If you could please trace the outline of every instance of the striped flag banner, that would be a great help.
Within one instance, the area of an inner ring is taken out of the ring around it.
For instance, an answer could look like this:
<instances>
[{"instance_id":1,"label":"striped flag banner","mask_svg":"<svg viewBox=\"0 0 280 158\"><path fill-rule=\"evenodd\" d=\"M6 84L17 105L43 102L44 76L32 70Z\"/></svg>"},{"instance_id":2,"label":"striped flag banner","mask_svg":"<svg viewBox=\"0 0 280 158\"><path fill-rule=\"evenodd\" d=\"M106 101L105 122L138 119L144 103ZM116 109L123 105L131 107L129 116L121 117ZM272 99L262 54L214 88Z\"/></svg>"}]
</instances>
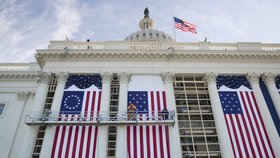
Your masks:
<instances>
[{"instance_id":1,"label":"striped flag banner","mask_svg":"<svg viewBox=\"0 0 280 158\"><path fill-rule=\"evenodd\" d=\"M275 157L266 129L264 122L260 113L256 99L250 85L245 76L219 76L217 80L217 85L220 98L222 106L224 112L224 116L227 126L228 133L231 141L232 148L234 152L235 157L263 157L261 158L270 157Z\"/></svg>"},{"instance_id":2,"label":"striped flag banner","mask_svg":"<svg viewBox=\"0 0 280 158\"><path fill-rule=\"evenodd\" d=\"M128 158L156 158L160 157L165 158L170 158L170 154L169 133L168 126L162 125L143 125L139 126L127 126L127 138ZM131 80L128 87L128 104L134 104L138 111L143 111L138 115L147 116L151 116L152 112L150 111L159 112L168 108L166 104L166 97L163 83L160 76L150 76L132 75ZM145 118L146 117L140 117Z\"/></svg>"},{"instance_id":3,"label":"striped flag banner","mask_svg":"<svg viewBox=\"0 0 280 158\"><path fill-rule=\"evenodd\" d=\"M101 77L98 75L71 75L68 80L65 88L60 111L61 120L79 120L89 116L97 113L100 109L100 104L102 92L101 89ZM63 157L67 158L96 157L97 139L98 131L98 127L92 126L57 126L56 128L53 146L51 156L52 158Z\"/></svg>"}]
</instances>

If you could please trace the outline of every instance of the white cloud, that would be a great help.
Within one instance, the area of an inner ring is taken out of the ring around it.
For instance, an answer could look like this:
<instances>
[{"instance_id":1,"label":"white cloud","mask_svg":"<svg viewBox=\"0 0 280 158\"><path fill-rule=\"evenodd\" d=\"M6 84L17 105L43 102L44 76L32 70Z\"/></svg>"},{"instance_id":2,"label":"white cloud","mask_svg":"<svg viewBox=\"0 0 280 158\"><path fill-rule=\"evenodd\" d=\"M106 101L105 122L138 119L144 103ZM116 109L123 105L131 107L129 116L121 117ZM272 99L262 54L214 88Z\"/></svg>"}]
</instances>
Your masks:
<instances>
[{"instance_id":1,"label":"white cloud","mask_svg":"<svg viewBox=\"0 0 280 158\"><path fill-rule=\"evenodd\" d=\"M33 3L32 1L23 2L14 0L15 1L6 1L5 3L1 4L3 8L0 7L1 10L0 13L0 62L18 62L35 61L34 57L35 49L39 47L41 41L48 42L43 40L46 38L49 39L48 32L49 29L47 24L45 21L47 16L46 11L41 11L40 14L33 15L32 10L29 9ZM47 43L44 44L47 46Z\"/></svg>"},{"instance_id":2,"label":"white cloud","mask_svg":"<svg viewBox=\"0 0 280 158\"><path fill-rule=\"evenodd\" d=\"M20 18L27 14L26 13L22 8L26 7L26 3L20 4L16 4L16 1L3 1L5 2L1 4L2 6L0 13L0 54L0 61L2 62L6 60L4 59L9 59L14 62L13 57L14 59L14 54L18 47L17 44L21 41L23 37L23 33L21 29L17 28L16 25L20 22Z\"/></svg>"},{"instance_id":3,"label":"white cloud","mask_svg":"<svg viewBox=\"0 0 280 158\"><path fill-rule=\"evenodd\" d=\"M53 3L53 4L55 11L55 15L56 25L54 33L52 35L52 39L58 40L59 38L60 40L62 39L64 40L66 36L70 38L74 37L74 34L79 32L79 28L82 22L80 14L78 10L78 6L79 6L76 0L55 0Z\"/></svg>"}]
</instances>

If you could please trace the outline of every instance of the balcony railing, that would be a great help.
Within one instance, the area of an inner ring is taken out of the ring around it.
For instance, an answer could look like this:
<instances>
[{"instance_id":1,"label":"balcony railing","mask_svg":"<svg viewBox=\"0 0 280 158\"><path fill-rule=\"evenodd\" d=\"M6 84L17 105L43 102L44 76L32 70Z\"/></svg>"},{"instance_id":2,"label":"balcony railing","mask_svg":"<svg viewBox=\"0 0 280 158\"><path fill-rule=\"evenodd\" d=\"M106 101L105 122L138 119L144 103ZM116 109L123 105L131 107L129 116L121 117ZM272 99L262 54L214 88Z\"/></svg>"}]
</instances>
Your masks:
<instances>
[{"instance_id":1,"label":"balcony railing","mask_svg":"<svg viewBox=\"0 0 280 158\"><path fill-rule=\"evenodd\" d=\"M148 111L136 111L134 112L120 112L116 114L101 112L70 112L72 113L66 112L55 112L33 113L29 113L26 115L25 122L28 126L51 125L61 125L68 126L78 125L107 126L118 126L141 125L175 125L175 112L173 111L166 112Z\"/></svg>"},{"instance_id":2,"label":"balcony railing","mask_svg":"<svg viewBox=\"0 0 280 158\"><path fill-rule=\"evenodd\" d=\"M228 51L247 50L251 50L274 51L280 51L280 44L278 43L271 43L249 42L226 43L197 42L190 43L180 42L170 42L172 43L164 42L135 42L119 41L97 42L84 42L64 41L51 41L51 43L49 47L49 49L65 49L63 48L72 49L90 49L88 50L95 49L122 49L145 50L165 50L171 47L172 47L176 50L203 50L224 51Z\"/></svg>"},{"instance_id":3,"label":"balcony railing","mask_svg":"<svg viewBox=\"0 0 280 158\"><path fill-rule=\"evenodd\" d=\"M14 65L8 66L4 66L0 65L0 71L27 71L29 68L29 66L12 66Z\"/></svg>"}]
</instances>

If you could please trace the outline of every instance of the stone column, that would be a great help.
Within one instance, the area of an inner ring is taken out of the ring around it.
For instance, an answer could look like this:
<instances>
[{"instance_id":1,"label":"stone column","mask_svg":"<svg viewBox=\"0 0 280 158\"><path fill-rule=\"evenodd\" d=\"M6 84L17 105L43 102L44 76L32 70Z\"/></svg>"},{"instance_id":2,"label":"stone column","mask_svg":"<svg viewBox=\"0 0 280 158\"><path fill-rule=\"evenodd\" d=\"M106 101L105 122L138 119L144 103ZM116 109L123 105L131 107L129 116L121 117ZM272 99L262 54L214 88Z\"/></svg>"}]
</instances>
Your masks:
<instances>
[{"instance_id":1,"label":"stone column","mask_svg":"<svg viewBox=\"0 0 280 158\"><path fill-rule=\"evenodd\" d=\"M62 100L64 92L64 90L67 80L69 76L68 72L57 72L56 74L57 80L57 84L53 100L51 108L51 111L55 112L59 112L60 110Z\"/></svg>"},{"instance_id":2,"label":"stone column","mask_svg":"<svg viewBox=\"0 0 280 158\"><path fill-rule=\"evenodd\" d=\"M47 72L40 72L38 75L37 81L38 83L38 87L35 96L34 100L33 105L31 108L31 112L42 113L45 105L45 104L48 92L49 84L49 82L51 78L51 73ZM26 133L23 144L22 153L21 157L32 157L33 152L36 139L38 132L39 127L37 126L30 126L27 132Z\"/></svg>"},{"instance_id":3,"label":"stone column","mask_svg":"<svg viewBox=\"0 0 280 158\"><path fill-rule=\"evenodd\" d=\"M111 87L111 83L113 74L108 72L103 72L102 74L101 72L102 82L102 92L101 103L100 112L103 114L109 114L110 110L110 101ZM99 150L101 151L96 153L98 154L97 157L100 158L107 158L108 146L108 133L109 127L107 126L100 126L98 130L99 130L98 135L98 146L97 150Z\"/></svg>"},{"instance_id":4,"label":"stone column","mask_svg":"<svg viewBox=\"0 0 280 158\"><path fill-rule=\"evenodd\" d=\"M38 87L35 95L33 107L32 105L32 111L37 112L42 112L44 108L47 96L49 85L49 84L51 77L51 73L49 72L40 72L37 79L38 85Z\"/></svg>"},{"instance_id":5,"label":"stone column","mask_svg":"<svg viewBox=\"0 0 280 158\"><path fill-rule=\"evenodd\" d=\"M260 74L256 73L249 73L247 76L248 79L250 83L256 99L257 103L257 105L259 109L265 125L272 147L275 154L275 155L280 156L280 152L279 148L280 144L280 138L271 116L260 88L259 83Z\"/></svg>"},{"instance_id":6,"label":"stone column","mask_svg":"<svg viewBox=\"0 0 280 158\"><path fill-rule=\"evenodd\" d=\"M13 138L11 150L9 152L9 156L7 157L20 157L22 156L20 150L23 146L23 142L25 135L26 131L30 128L25 124L26 113L30 111L29 110L28 108L31 108L27 105L30 105L32 98L35 94L35 92L29 91L18 91L17 93L18 103L19 108L22 108L19 117L19 121L17 125L15 137Z\"/></svg>"},{"instance_id":7,"label":"stone column","mask_svg":"<svg viewBox=\"0 0 280 158\"><path fill-rule=\"evenodd\" d=\"M263 79L266 85L268 90L271 97L276 110L279 118L280 118L280 96L278 90L276 86L275 79L277 76L277 74L275 73L264 73L262 76Z\"/></svg>"},{"instance_id":8,"label":"stone column","mask_svg":"<svg viewBox=\"0 0 280 158\"><path fill-rule=\"evenodd\" d=\"M215 123L218 137L220 149L221 151L221 156L226 158L233 157L234 157L233 151L231 147L230 138L228 134L227 129L226 123L224 118L224 114L220 100L217 88L216 77L217 79L218 74L211 72L210 73L206 73L205 79L206 77L208 84L208 86L209 94L211 102L214 118Z\"/></svg>"},{"instance_id":9,"label":"stone column","mask_svg":"<svg viewBox=\"0 0 280 158\"><path fill-rule=\"evenodd\" d=\"M130 77L130 74L126 72L123 72L118 74L119 81L120 85L119 94L119 98L118 113L121 114L121 113L126 111L127 110L128 92L128 85ZM127 145L127 126L118 126L117 129L116 148L116 158L125 158L128 156Z\"/></svg>"},{"instance_id":10,"label":"stone column","mask_svg":"<svg viewBox=\"0 0 280 158\"><path fill-rule=\"evenodd\" d=\"M53 100L51 108L51 112L55 112L56 113L60 111L61 104L65 86L68 78L68 73L66 72L57 72L56 74L57 80L57 84ZM57 126L48 126L46 129L42 146L41 151L40 158L47 158L51 157L51 152L54 138L56 127Z\"/></svg>"},{"instance_id":11,"label":"stone column","mask_svg":"<svg viewBox=\"0 0 280 158\"><path fill-rule=\"evenodd\" d=\"M163 78L166 94L166 98L167 106L169 111L171 110L175 111L175 122L174 126L169 126L169 138L172 138L168 141L170 141L170 151L171 157L181 158L182 156L181 146L179 128L177 114L176 107L174 89L173 84L173 80L175 76L175 74L168 72L164 73L162 73L162 80Z\"/></svg>"}]
</instances>

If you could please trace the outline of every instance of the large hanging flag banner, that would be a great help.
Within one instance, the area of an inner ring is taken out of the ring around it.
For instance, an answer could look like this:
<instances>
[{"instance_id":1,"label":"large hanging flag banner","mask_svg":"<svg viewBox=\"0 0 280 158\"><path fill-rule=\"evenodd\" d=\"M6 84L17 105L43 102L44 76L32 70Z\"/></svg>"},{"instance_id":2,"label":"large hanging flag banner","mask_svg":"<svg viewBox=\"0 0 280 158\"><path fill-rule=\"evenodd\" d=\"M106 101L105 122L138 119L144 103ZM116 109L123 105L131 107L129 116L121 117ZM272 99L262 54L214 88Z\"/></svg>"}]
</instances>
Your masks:
<instances>
[{"instance_id":1,"label":"large hanging flag banner","mask_svg":"<svg viewBox=\"0 0 280 158\"><path fill-rule=\"evenodd\" d=\"M257 157L268 158L275 157L262 117L259 110L257 102L251 87L248 81L245 76L219 76L217 79L217 86L220 99L224 113L224 117L226 122L227 128L228 133L230 138L231 144L235 157L250 157L252 158Z\"/></svg>"},{"instance_id":2,"label":"large hanging flag banner","mask_svg":"<svg viewBox=\"0 0 280 158\"><path fill-rule=\"evenodd\" d=\"M127 145L129 158L150 158L152 157L157 158L159 157L164 158L170 158L169 133L168 126L162 125L143 125L139 126L127 126ZM152 112L159 112L164 109L168 109L168 105L166 103L166 98L164 85L161 76L152 76L136 75L132 75L129 83L128 90L128 106L133 109L140 113L137 115L146 116L146 120L153 119L148 117L148 116L152 115ZM145 119L145 117L141 117L141 119Z\"/></svg>"},{"instance_id":3,"label":"large hanging flag banner","mask_svg":"<svg viewBox=\"0 0 280 158\"><path fill-rule=\"evenodd\" d=\"M61 105L60 113L61 119L68 120L77 120L97 113L100 109L102 82L100 75L70 75L65 87L64 93ZM53 158L61 158L59 157L67 158L96 157L96 149L97 143L98 127L92 126L57 126L54 139L51 156Z\"/></svg>"}]
</instances>

